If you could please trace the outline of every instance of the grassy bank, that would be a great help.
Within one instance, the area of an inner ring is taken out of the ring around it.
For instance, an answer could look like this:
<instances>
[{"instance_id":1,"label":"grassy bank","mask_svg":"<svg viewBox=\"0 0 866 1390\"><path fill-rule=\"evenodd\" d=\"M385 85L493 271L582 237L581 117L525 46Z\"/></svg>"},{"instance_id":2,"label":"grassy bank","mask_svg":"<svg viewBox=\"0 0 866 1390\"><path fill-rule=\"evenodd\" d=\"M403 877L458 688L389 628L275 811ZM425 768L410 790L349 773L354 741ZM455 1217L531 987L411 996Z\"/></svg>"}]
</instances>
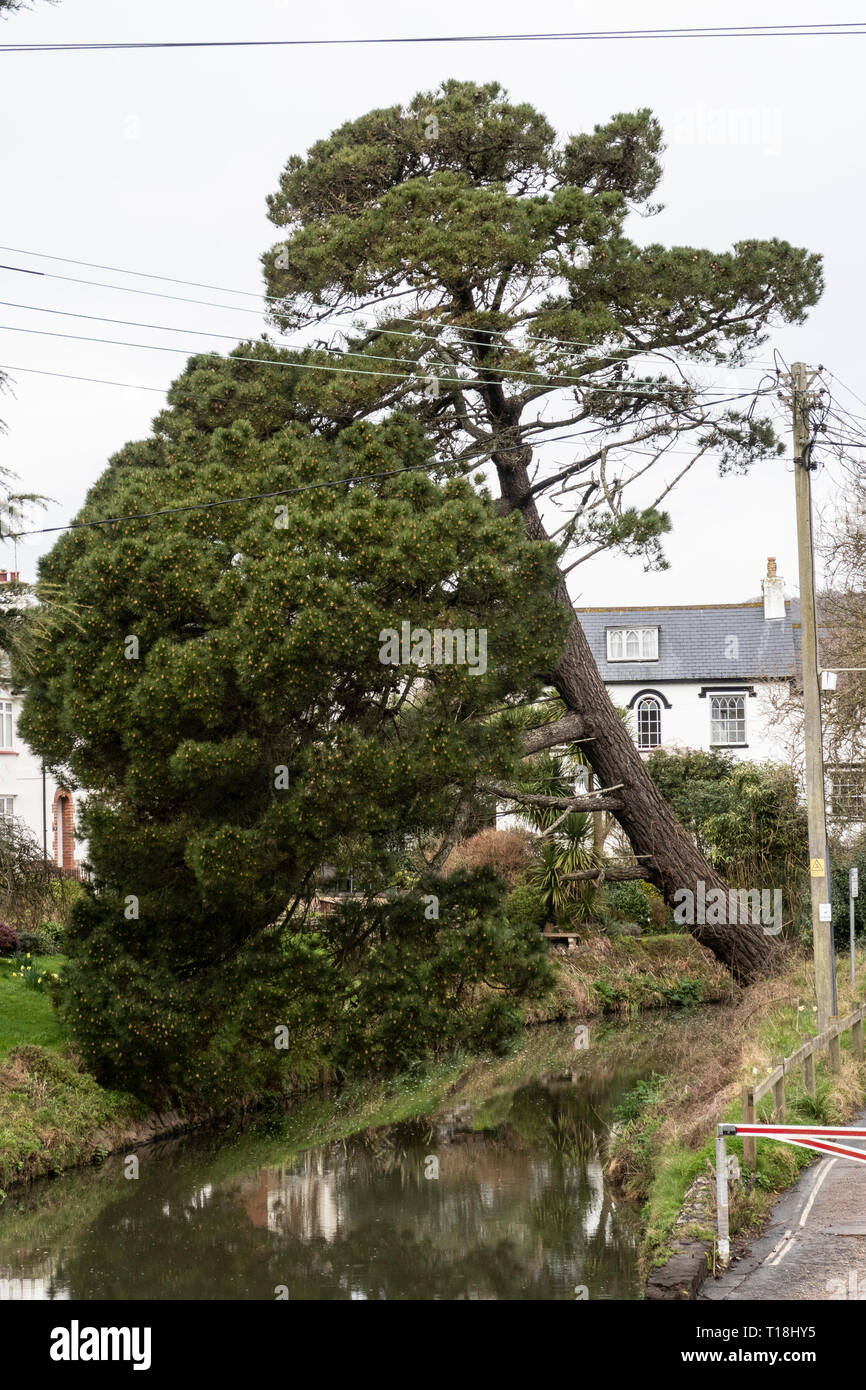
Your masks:
<instances>
[{"instance_id":1,"label":"grassy bank","mask_svg":"<svg viewBox=\"0 0 866 1390\"><path fill-rule=\"evenodd\" d=\"M0 958L0 1063L12 1046L31 1044L51 1049L58 1049L64 1040L61 1028L47 992L29 987L18 978L18 964L12 957ZM64 956L38 957L37 965L49 974L59 972L65 960Z\"/></svg>"},{"instance_id":2,"label":"grassy bank","mask_svg":"<svg viewBox=\"0 0 866 1390\"><path fill-rule=\"evenodd\" d=\"M3 960L0 969L0 1188L92 1161L122 1145L140 1142L161 1132L158 1126L148 1125L146 1108L125 1093L105 1090L78 1065L53 1009L49 993L24 985L11 962ZM598 937L569 954L555 953L557 981L548 999L528 1012L527 1023L627 1015L643 1010L730 999L733 990L728 975L687 935L669 935L639 939ZM427 1106L424 1086L429 1086L431 1107L446 1077L455 1077L466 1063L453 1059L424 1068L409 1083L371 1083L368 1113L357 1089L350 1086L326 1103L338 1129L343 1122L345 1106L360 1108L360 1124L387 1124ZM166 1130L191 1126L204 1117L174 1114L166 1119ZM61 969L62 956L39 961L48 972ZM331 1134L323 1116L323 1140Z\"/></svg>"},{"instance_id":3,"label":"grassy bank","mask_svg":"<svg viewBox=\"0 0 866 1390\"><path fill-rule=\"evenodd\" d=\"M549 997L528 1012L527 1022L593 1018L605 1014L632 1016L642 1010L731 1001L736 991L729 974L689 934L664 934L635 938L624 936L612 939L599 933L570 952L555 952L557 981Z\"/></svg>"},{"instance_id":4,"label":"grassy bank","mask_svg":"<svg viewBox=\"0 0 866 1390\"><path fill-rule=\"evenodd\" d=\"M711 1175L707 1166L714 1161L715 1127L720 1120L741 1121L741 1087L771 1072L780 1056L790 1055L817 1029L812 1003L814 992L811 958L791 953L783 974L755 985L709 1016L698 1013L679 1058L626 1108L610 1147L608 1174L630 1196L644 1201L646 1267L663 1263L670 1256L672 1239L686 1235L714 1239ZM826 1053L816 1055L816 1096L805 1091L800 1068L787 1079L788 1121L794 1123L846 1124L866 1099L866 1067L851 1056L849 1038L842 1039L842 1070L831 1073ZM807 1151L769 1141L759 1142L755 1171L743 1170L743 1183L735 1190L731 1207L731 1232L734 1237L761 1229L774 1199L813 1159ZM852 997L845 961L839 960L839 1011L841 1016L864 997L862 979ZM772 1094L759 1104L759 1122L771 1119ZM742 1140L729 1139L728 1152L736 1153L742 1166ZM866 969L866 950L859 953L860 972ZM688 1195L687 1212L681 1214Z\"/></svg>"}]
</instances>

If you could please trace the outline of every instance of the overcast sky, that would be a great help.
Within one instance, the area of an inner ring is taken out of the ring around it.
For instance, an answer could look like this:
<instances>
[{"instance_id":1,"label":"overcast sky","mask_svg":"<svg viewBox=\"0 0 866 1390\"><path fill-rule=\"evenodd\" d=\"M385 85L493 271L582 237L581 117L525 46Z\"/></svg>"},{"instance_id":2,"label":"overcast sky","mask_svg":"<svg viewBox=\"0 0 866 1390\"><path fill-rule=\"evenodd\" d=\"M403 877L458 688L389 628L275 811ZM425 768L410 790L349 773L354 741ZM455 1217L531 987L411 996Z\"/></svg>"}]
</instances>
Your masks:
<instances>
[{"instance_id":1,"label":"overcast sky","mask_svg":"<svg viewBox=\"0 0 866 1390\"><path fill-rule=\"evenodd\" d=\"M776 330L759 361L777 347L788 361L821 362L866 400L862 313L864 38L440 44L386 47L0 54L0 145L3 153L1 238L3 263L132 287L173 291L170 285L23 256L35 252L245 291L261 292L259 255L278 238L264 208L287 157L372 107L399 103L449 77L504 83L515 100L533 102L563 134L585 130L617 113L649 105L663 122L667 144L660 216L631 224L634 239L726 249L742 238L776 236L824 254L828 290L803 328ZM662 26L815 21L814 3L626 4L541 3L392 0L308 5L278 0L63 0L55 7L37 0L33 10L0 21L1 42L66 42L458 34ZM747 477L719 480L706 462L671 494L670 570L646 575L639 560L601 557L575 571L573 590L580 604L733 602L756 595L770 554L794 592L796 573L792 464L782 460L756 466ZM252 299L175 287L174 292L255 311L208 308L3 270L0 274L3 301L194 329L192 337L97 324L4 305L0 311L0 364L166 389L194 348L230 349L207 332L247 337L265 327ZM0 440L0 459L33 489L58 499L37 525L61 524L71 518L112 454L128 440L144 437L161 402L157 392L76 382L12 370L14 396L0 399L9 433ZM8 331L11 326L179 345L180 354L108 346ZM53 542L45 536L17 547L22 578L33 578L37 555ZM740 377L706 368L701 375L707 385L757 379L758 368ZM829 497L839 474L830 468L816 477L816 500ZM839 402L865 416L866 407L840 389ZM568 445L550 448L551 461L569 462ZM13 566L12 546L5 543L0 563Z\"/></svg>"}]
</instances>

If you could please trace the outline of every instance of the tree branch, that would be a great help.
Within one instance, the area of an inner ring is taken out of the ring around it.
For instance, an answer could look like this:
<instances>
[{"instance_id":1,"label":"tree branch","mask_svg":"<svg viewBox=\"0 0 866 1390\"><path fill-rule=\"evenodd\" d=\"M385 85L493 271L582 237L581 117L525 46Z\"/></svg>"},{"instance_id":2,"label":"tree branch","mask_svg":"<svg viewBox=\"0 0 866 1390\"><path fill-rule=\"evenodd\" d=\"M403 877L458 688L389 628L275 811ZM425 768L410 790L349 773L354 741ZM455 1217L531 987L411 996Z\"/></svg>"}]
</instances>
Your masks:
<instances>
[{"instance_id":1,"label":"tree branch","mask_svg":"<svg viewBox=\"0 0 866 1390\"><path fill-rule=\"evenodd\" d=\"M523 739L523 755L528 756L548 748L574 742L582 741L580 737L583 731L583 722L576 714L570 713L556 721L525 732Z\"/></svg>"},{"instance_id":2,"label":"tree branch","mask_svg":"<svg viewBox=\"0 0 866 1390\"><path fill-rule=\"evenodd\" d=\"M621 808L622 803L619 799L604 794L607 789L601 789L596 793L562 797L524 792L518 788L485 780L478 785L484 790L493 793L504 800L516 801L520 803L550 809L564 809L568 811L614 811Z\"/></svg>"},{"instance_id":3,"label":"tree branch","mask_svg":"<svg viewBox=\"0 0 866 1390\"><path fill-rule=\"evenodd\" d=\"M621 865L607 865L562 875L562 879L567 882L588 881L601 878L608 881L617 881L638 880L646 877L646 870L639 866Z\"/></svg>"}]
</instances>

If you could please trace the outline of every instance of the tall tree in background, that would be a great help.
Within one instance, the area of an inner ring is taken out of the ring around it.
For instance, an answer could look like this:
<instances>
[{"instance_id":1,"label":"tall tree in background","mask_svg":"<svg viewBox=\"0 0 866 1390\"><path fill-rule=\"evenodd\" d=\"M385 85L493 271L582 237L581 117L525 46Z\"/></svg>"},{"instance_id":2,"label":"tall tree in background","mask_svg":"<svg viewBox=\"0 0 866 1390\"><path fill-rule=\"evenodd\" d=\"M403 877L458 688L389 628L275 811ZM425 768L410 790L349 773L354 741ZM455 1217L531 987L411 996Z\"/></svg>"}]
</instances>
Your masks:
<instances>
[{"instance_id":1,"label":"tall tree in background","mask_svg":"<svg viewBox=\"0 0 866 1390\"><path fill-rule=\"evenodd\" d=\"M837 689L822 696L822 725L825 763L830 785L829 811L832 830L847 834L852 824L866 821L866 463L851 456L847 443L835 449L845 468L846 486L838 492L838 504L821 515L816 547L822 559L826 582L818 601L820 665L837 672ZM773 719L793 767L802 779L804 742L802 688L798 677L788 689L773 696Z\"/></svg>"},{"instance_id":2,"label":"tall tree in background","mask_svg":"<svg viewBox=\"0 0 866 1390\"><path fill-rule=\"evenodd\" d=\"M866 465L862 460L849 462L848 484L843 493L843 502L827 524L820 546L831 584L820 600L820 638L822 663L839 669L836 691L825 700L825 740L827 761L838 768L849 768L847 797L837 794L834 810L852 820L866 820Z\"/></svg>"},{"instance_id":3,"label":"tall tree in background","mask_svg":"<svg viewBox=\"0 0 866 1390\"><path fill-rule=\"evenodd\" d=\"M661 128L648 110L615 116L606 126L562 140L532 106L510 104L500 85L450 81L401 107L373 110L287 162L268 214L284 235L263 259L274 322L287 331L331 322L331 337L311 359L354 368L309 386L309 412L323 430L397 406L414 411L437 442L441 457L494 464L503 512L519 510L531 540L557 539L561 555L558 601L571 617L568 641L549 679L562 696L601 787L622 785L619 820L650 878L669 900L677 888L722 884L650 779L607 694L566 588L569 570L604 548L644 557L647 568L665 565L660 539L671 523L660 505L675 481L701 458L713 455L724 472L780 450L769 425L722 391L705 389L687 373L696 363L742 365L774 321L800 322L821 291L820 259L782 241L745 241L724 254L691 247L638 246L624 234L629 211L649 212L660 177ZM695 933L743 981L771 969L775 948L759 927L703 927ZM546 439L576 443L572 461L552 467L535 453ZM638 505L630 491L639 477L660 480L648 504ZM565 504L552 529L541 513ZM668 458L688 445L688 461Z\"/></svg>"}]
</instances>

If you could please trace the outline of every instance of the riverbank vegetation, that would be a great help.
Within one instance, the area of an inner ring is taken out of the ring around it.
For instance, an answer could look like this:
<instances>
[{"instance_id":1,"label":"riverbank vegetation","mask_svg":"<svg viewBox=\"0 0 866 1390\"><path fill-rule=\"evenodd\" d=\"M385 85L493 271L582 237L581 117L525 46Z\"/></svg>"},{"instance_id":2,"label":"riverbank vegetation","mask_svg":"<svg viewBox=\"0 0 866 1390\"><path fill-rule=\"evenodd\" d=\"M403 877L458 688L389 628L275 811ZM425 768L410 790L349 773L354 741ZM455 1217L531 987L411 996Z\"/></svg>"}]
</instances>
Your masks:
<instances>
[{"instance_id":1,"label":"riverbank vegetation","mask_svg":"<svg viewBox=\"0 0 866 1390\"><path fill-rule=\"evenodd\" d=\"M148 1106L122 1090L102 1086L82 1063L71 1036L52 1004L52 990L32 989L20 975L17 958L0 959L0 1015L9 1021L0 1046L0 1187L90 1162L121 1144L138 1142L160 1130ZM729 997L731 985L726 973L687 936L660 936L647 941L600 941L572 956L558 953L544 960L549 987L534 1005L523 1008L528 1025L586 1018L604 1024L603 1015L632 1017L636 1048L641 1034L637 1013ZM338 1088L329 1088L327 1103L338 1115L367 1084L380 1096L405 1092L400 1075L412 1076L412 1093L443 1075L454 1076L475 1057L490 1062L490 1052L477 1037L478 1017L471 1007L446 1011L447 1037L420 1062L417 1047L404 1050L408 1070L392 1066L381 1076L381 1058L371 1057L369 1066L344 1075ZM256 1092L252 1086L228 1099L223 1114L266 1105L283 1105L338 1079L338 1071L320 1055L317 1065L288 1078L281 1088ZM512 1075L528 1052L535 1060L556 1036L545 1027L523 1028L501 1047L503 1075ZM221 1107L191 1106L173 1112L173 1127L191 1127L221 1112ZM64 959L58 956L37 962L62 974Z\"/></svg>"},{"instance_id":2,"label":"riverbank vegetation","mask_svg":"<svg viewBox=\"0 0 866 1390\"><path fill-rule=\"evenodd\" d=\"M646 1267L661 1264L669 1257L673 1238L688 1235L715 1242L713 1184L709 1181L718 1121L742 1121L742 1087L769 1073L782 1056L790 1055L817 1028L813 1003L814 983L810 959L801 950L788 953L786 969L776 978L755 985L721 1008L695 1014L676 1064L639 1096L611 1141L606 1172L624 1193L644 1204ZM758 1143L755 1170L742 1168L742 1140L730 1138L727 1150L739 1158L742 1180L734 1189L730 1213L732 1237L759 1230L774 1199L812 1159L808 1151L769 1141ZM852 1057L849 1040L843 1038L841 1071L832 1073L825 1054L816 1054L816 1096L806 1093L799 1070L787 1077L787 1110L789 1123L846 1124L862 1104L866 1090L866 1066ZM857 950L858 983L852 995L843 960L839 964L839 1010L842 1015L865 997L862 973L866 968L866 948ZM771 1119L772 1094L759 1103L758 1121Z\"/></svg>"}]
</instances>

